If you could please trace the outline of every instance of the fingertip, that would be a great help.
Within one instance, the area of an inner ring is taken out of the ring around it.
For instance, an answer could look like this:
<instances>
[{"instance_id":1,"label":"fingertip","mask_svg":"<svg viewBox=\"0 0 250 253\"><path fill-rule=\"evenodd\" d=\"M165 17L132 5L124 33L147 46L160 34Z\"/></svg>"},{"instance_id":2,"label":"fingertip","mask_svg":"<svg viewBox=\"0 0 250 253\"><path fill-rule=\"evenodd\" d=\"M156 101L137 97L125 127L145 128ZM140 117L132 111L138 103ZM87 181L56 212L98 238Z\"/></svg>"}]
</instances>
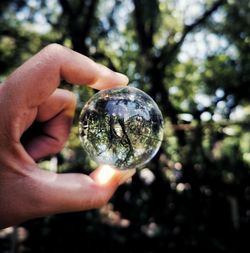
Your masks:
<instances>
[{"instance_id":1,"label":"fingertip","mask_svg":"<svg viewBox=\"0 0 250 253\"><path fill-rule=\"evenodd\" d=\"M108 165L103 165L101 166L93 172L92 172L90 176L92 177L97 184L101 186L106 185L120 185L126 182L136 173L136 169L119 170Z\"/></svg>"},{"instance_id":2,"label":"fingertip","mask_svg":"<svg viewBox=\"0 0 250 253\"><path fill-rule=\"evenodd\" d=\"M95 195L91 197L91 207L97 208L101 207L107 203L119 186L120 185L124 183L135 174L135 170L133 169L122 171L112 167L108 165L102 165L89 175L93 179L94 185L93 183Z\"/></svg>"},{"instance_id":3,"label":"fingertip","mask_svg":"<svg viewBox=\"0 0 250 253\"><path fill-rule=\"evenodd\" d=\"M93 78L90 83L89 86L95 89L100 90L113 88L118 87L125 86L128 84L129 80L127 76L121 73L112 71L112 70L103 65L96 63L98 64L96 64L98 72L97 70L98 75Z\"/></svg>"},{"instance_id":4,"label":"fingertip","mask_svg":"<svg viewBox=\"0 0 250 253\"><path fill-rule=\"evenodd\" d=\"M118 79L118 83L122 86L124 86L128 85L129 79L127 76L121 73L117 72L115 72L116 75Z\"/></svg>"},{"instance_id":5,"label":"fingertip","mask_svg":"<svg viewBox=\"0 0 250 253\"><path fill-rule=\"evenodd\" d=\"M112 167L108 165L101 165L101 166L91 173L91 175L90 175L97 184L101 186L110 185L112 184L117 185L115 184L119 185L120 176L118 171Z\"/></svg>"},{"instance_id":6,"label":"fingertip","mask_svg":"<svg viewBox=\"0 0 250 253\"><path fill-rule=\"evenodd\" d=\"M136 169L129 169L121 171L120 172L121 176L119 185L126 183L131 177L132 179L132 176L136 173Z\"/></svg>"}]
</instances>

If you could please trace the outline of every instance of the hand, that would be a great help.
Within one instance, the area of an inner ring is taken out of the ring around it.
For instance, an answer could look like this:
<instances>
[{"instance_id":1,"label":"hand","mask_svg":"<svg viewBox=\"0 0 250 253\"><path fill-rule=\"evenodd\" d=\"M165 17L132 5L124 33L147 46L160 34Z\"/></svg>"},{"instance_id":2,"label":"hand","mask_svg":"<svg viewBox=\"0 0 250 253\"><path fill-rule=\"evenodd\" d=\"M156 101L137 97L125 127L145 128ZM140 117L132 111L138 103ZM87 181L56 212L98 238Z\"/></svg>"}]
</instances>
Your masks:
<instances>
[{"instance_id":1,"label":"hand","mask_svg":"<svg viewBox=\"0 0 250 253\"><path fill-rule=\"evenodd\" d=\"M62 212L67 212L85 210L102 206L108 201L118 186L134 174L134 170L122 172L103 165L94 171L90 176L79 174L58 174L39 169L35 161L43 157L59 152L67 139L74 113L76 101L73 93L57 88L62 78L70 83L80 85L84 83L96 89L102 89L125 85L129 82L125 75L114 72L82 55L56 44L51 44L30 59L15 71L0 87L0 227L7 227L34 218ZM29 139L23 145L20 140L24 132L28 132L34 121L43 122L43 131Z\"/></svg>"}]
</instances>

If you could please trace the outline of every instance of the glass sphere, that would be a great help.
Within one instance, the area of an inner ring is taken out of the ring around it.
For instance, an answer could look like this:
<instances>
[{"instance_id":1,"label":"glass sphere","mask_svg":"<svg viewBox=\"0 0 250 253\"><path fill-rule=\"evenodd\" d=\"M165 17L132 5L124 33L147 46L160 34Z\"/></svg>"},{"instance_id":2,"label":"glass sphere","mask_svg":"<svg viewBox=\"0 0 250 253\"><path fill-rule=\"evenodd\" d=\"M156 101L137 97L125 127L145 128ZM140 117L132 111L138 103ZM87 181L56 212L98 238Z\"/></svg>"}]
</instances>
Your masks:
<instances>
[{"instance_id":1,"label":"glass sphere","mask_svg":"<svg viewBox=\"0 0 250 253\"><path fill-rule=\"evenodd\" d=\"M156 154L161 144L163 137L163 117L157 105L152 98L142 91L136 88L130 87L122 87L98 91L86 104L81 112L79 125L81 144L91 159L95 160L98 164L107 164L115 167L121 169L138 168L150 161Z\"/></svg>"}]
</instances>

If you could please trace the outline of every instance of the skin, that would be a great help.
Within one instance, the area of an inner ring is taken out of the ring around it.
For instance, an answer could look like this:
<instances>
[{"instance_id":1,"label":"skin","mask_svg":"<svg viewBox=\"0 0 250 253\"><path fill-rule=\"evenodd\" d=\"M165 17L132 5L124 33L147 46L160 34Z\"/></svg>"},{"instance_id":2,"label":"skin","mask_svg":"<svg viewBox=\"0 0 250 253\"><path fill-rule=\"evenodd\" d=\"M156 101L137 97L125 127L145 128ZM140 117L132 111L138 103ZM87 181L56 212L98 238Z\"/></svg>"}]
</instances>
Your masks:
<instances>
[{"instance_id":1,"label":"skin","mask_svg":"<svg viewBox=\"0 0 250 253\"><path fill-rule=\"evenodd\" d=\"M67 140L75 110L76 100L73 93L58 88L61 80L63 79L70 83L80 85L87 85L96 89L103 89L120 86L127 85L128 81L127 76L114 72L84 56L57 44L51 44L27 61L13 73L0 86L0 220L0 228L18 224L27 220L57 213L78 211L102 207L114 193L118 186L128 180L135 172L134 170L124 171L119 171L106 166L101 166L88 176L83 174L59 174L42 170L38 166L35 161L43 157L55 154L61 150ZM34 135L24 142L19 141L24 134L29 132L34 121L43 122L43 131Z\"/></svg>"}]
</instances>

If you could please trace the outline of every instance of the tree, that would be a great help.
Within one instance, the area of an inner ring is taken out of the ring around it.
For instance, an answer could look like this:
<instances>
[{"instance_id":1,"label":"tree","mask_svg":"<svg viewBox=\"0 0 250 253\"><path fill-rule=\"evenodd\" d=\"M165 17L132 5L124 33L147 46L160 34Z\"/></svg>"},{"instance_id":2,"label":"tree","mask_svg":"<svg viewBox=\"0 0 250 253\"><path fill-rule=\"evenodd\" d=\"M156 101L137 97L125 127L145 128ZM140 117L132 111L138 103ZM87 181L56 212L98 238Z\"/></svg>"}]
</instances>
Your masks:
<instances>
[{"instance_id":1,"label":"tree","mask_svg":"<svg viewBox=\"0 0 250 253\"><path fill-rule=\"evenodd\" d=\"M121 1L117 0L100 1L94 0L61 0L53 1L41 0L35 1L13 0L0 2L0 65L2 79L14 68L45 45L52 42L61 43L89 56L115 70L125 72L130 78L131 84L144 90L153 97L163 112L165 123L165 138L161 148L156 157L144 168L136 174L131 183L121 186L110 203L100 210L74 214L58 215L22 224L31 234L26 242L27 252L146 252L180 252L193 251L238 252L242 248L248 248L250 192L249 178L250 150L249 119L250 74L249 26L249 1L203 0L178 1L142 0ZM78 123L76 118L68 146L57 156L58 168L61 172L75 171L88 173L94 165L83 153L78 137ZM61 85L73 90L79 96L78 116L84 102L94 93L90 89L70 88L66 82ZM41 19L48 27L47 31L39 32ZM44 160L40 163L45 169L49 169L50 162ZM201 46L204 50L195 51Z\"/></svg>"}]
</instances>

